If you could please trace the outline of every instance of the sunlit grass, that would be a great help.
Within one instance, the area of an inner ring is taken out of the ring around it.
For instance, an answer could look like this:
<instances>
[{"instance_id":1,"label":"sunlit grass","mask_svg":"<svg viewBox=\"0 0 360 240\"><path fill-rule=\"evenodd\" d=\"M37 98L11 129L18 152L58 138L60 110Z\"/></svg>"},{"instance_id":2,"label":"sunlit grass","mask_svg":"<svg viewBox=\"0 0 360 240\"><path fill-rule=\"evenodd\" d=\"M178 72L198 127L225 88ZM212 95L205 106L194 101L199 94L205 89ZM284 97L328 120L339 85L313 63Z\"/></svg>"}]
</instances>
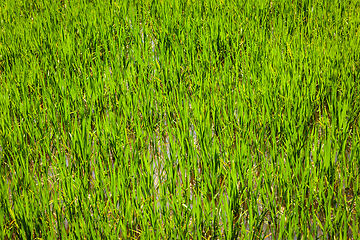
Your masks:
<instances>
[{"instance_id":1,"label":"sunlit grass","mask_svg":"<svg viewBox=\"0 0 360 240\"><path fill-rule=\"evenodd\" d=\"M360 1L266 1L95 1L5 1L0 4L0 220L0 239L64 239L68 238L113 239L123 238L162 239L360 239L359 167L360 151L359 112L360 42Z\"/></svg>"}]
</instances>

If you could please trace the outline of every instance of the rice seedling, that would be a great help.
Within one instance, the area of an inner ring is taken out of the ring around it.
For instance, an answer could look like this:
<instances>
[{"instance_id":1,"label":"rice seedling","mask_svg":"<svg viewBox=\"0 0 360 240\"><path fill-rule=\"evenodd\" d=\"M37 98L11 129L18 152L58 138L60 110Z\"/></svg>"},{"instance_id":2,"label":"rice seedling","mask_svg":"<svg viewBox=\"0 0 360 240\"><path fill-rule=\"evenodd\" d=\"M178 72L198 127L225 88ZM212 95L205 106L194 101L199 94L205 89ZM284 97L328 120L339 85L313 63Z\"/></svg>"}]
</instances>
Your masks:
<instances>
[{"instance_id":1,"label":"rice seedling","mask_svg":"<svg viewBox=\"0 0 360 240\"><path fill-rule=\"evenodd\" d=\"M212 0L196 1L109 0L15 1L5 0L0 3L0 173L0 239L170 239L360 239L360 179L359 88L360 66L360 1L303 0L231 1Z\"/></svg>"}]
</instances>

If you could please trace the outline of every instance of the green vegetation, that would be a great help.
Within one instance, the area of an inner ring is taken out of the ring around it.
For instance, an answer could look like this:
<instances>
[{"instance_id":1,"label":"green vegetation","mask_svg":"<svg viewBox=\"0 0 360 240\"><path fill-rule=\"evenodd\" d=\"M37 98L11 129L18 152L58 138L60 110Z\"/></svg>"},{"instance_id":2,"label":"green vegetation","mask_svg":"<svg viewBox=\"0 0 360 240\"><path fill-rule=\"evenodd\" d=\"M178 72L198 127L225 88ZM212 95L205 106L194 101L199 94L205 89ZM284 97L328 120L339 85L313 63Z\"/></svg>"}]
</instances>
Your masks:
<instances>
[{"instance_id":1,"label":"green vegetation","mask_svg":"<svg viewBox=\"0 0 360 240\"><path fill-rule=\"evenodd\" d=\"M360 102L360 0L327 0L254 0L250 1L202 0L173 1L167 0L88 0L2 0L0 7L0 239L227 239L360 239L360 131L359 126Z\"/></svg>"}]
</instances>

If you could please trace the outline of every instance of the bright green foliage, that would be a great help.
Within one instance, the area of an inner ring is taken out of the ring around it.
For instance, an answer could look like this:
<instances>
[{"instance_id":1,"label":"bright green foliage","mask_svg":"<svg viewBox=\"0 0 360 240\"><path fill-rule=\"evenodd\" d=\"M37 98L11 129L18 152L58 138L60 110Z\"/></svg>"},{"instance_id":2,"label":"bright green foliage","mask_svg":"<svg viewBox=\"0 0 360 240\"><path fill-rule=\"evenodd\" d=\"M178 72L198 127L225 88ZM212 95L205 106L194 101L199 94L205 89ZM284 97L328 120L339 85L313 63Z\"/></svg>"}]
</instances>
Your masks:
<instances>
[{"instance_id":1,"label":"bright green foliage","mask_svg":"<svg viewBox=\"0 0 360 240\"><path fill-rule=\"evenodd\" d=\"M356 0L327 1L323 0L256 0L252 1L216 0L141 0L102 1L98 0L2 0L0 7L0 239L266 239L360 239L360 233L360 131L359 126L360 102L360 2Z\"/></svg>"}]
</instances>

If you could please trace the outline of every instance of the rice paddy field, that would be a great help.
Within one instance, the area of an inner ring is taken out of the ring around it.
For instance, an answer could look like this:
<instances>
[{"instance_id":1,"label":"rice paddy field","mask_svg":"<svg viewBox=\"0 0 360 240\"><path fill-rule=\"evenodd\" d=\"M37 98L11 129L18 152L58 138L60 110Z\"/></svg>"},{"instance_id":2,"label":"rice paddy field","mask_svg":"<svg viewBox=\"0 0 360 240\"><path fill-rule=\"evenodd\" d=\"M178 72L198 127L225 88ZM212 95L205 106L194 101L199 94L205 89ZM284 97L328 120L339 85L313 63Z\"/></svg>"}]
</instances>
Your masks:
<instances>
[{"instance_id":1,"label":"rice paddy field","mask_svg":"<svg viewBox=\"0 0 360 240\"><path fill-rule=\"evenodd\" d=\"M360 0L247 0L121 0L117 1L103 0L2 0L0 7L0 239L360 239L360 131L359 126L360 104Z\"/></svg>"}]
</instances>

